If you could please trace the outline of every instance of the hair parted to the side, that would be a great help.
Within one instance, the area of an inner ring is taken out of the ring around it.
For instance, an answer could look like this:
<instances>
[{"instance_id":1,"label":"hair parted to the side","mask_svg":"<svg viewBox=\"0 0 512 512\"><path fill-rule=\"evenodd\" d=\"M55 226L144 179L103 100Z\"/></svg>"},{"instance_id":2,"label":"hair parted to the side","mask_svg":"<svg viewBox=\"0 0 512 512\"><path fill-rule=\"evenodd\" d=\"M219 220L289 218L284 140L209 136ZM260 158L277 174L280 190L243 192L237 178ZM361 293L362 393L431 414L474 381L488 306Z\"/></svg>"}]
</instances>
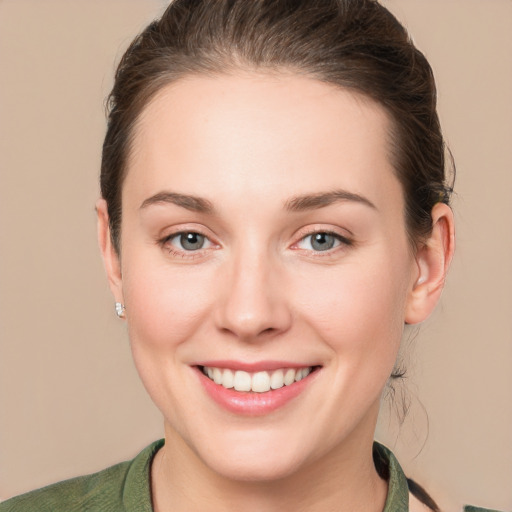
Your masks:
<instances>
[{"instance_id":1,"label":"hair parted to the side","mask_svg":"<svg viewBox=\"0 0 512 512\"><path fill-rule=\"evenodd\" d=\"M391 13L375 0L173 0L159 20L153 22L134 40L122 58L116 73L114 86L108 100L108 127L103 147L101 171L101 192L108 205L112 241L116 250L120 252L121 220L121 191L137 121L141 113L155 94L168 84L190 74L236 73L241 70L268 72L291 71L366 95L386 109L392 122L390 137L390 157L404 190L406 223L411 243L416 244L426 237L432 229L431 209L439 200L448 204L452 188L445 180L445 147L436 110L436 89L432 70L423 54L415 48L404 28Z\"/></svg>"}]
</instances>

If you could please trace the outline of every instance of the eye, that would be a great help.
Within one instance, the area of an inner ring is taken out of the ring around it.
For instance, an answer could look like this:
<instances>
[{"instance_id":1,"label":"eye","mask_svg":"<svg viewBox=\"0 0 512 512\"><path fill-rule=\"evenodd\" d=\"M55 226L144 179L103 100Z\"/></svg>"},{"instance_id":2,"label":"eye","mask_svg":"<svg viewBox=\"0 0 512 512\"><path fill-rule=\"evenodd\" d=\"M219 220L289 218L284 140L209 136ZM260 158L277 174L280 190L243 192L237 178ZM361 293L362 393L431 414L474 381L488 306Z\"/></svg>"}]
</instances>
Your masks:
<instances>
[{"instance_id":1,"label":"eye","mask_svg":"<svg viewBox=\"0 0 512 512\"><path fill-rule=\"evenodd\" d=\"M174 248L185 251L196 251L207 248L211 246L211 242L206 236L196 232L181 232L170 236L166 240L167 244L168 243Z\"/></svg>"},{"instance_id":2,"label":"eye","mask_svg":"<svg viewBox=\"0 0 512 512\"><path fill-rule=\"evenodd\" d=\"M339 246L342 244L350 245L351 241L338 234L327 232L316 232L308 235L301 239L297 245L300 249L304 249L319 252L324 252Z\"/></svg>"}]
</instances>

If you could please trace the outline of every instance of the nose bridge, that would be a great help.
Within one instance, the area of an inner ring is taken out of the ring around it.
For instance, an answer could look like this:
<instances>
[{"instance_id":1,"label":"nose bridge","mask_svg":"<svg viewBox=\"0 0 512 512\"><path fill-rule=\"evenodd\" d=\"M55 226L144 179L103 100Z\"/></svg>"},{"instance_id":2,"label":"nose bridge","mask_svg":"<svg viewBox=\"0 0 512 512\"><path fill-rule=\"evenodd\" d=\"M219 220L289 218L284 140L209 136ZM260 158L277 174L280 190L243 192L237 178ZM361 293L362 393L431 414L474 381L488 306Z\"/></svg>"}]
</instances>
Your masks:
<instances>
[{"instance_id":1,"label":"nose bridge","mask_svg":"<svg viewBox=\"0 0 512 512\"><path fill-rule=\"evenodd\" d=\"M227 265L228 271L224 274L223 291L224 300L220 301L218 313L218 325L220 329L230 332L238 337L247 341L255 340L264 335L274 334L287 330L291 317L283 286L283 275L280 271L276 257L262 244L253 243L234 251Z\"/></svg>"}]
</instances>

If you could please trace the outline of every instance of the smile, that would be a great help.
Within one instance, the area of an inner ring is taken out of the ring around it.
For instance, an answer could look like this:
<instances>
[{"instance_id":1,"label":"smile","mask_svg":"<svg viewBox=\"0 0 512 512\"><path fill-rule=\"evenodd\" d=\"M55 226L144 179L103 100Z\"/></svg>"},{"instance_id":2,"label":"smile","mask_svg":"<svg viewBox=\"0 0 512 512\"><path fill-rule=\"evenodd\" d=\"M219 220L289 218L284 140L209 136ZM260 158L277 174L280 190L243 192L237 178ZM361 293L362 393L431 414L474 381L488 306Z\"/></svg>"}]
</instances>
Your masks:
<instances>
[{"instance_id":1,"label":"smile","mask_svg":"<svg viewBox=\"0 0 512 512\"><path fill-rule=\"evenodd\" d=\"M306 377L313 371L313 367L293 368L279 369L272 371L260 371L252 373L240 370L235 371L230 369L206 366L200 368L206 376L216 384L220 385L227 389L233 389L239 392L246 392L265 393L271 390L276 390L299 381Z\"/></svg>"},{"instance_id":2,"label":"smile","mask_svg":"<svg viewBox=\"0 0 512 512\"><path fill-rule=\"evenodd\" d=\"M249 364L228 362L223 364L205 363L193 366L205 393L218 405L230 412L238 415L259 416L271 413L283 407L303 394L307 388L311 387L321 372L322 366L290 366L276 362L262 362L255 364Z\"/></svg>"}]
</instances>

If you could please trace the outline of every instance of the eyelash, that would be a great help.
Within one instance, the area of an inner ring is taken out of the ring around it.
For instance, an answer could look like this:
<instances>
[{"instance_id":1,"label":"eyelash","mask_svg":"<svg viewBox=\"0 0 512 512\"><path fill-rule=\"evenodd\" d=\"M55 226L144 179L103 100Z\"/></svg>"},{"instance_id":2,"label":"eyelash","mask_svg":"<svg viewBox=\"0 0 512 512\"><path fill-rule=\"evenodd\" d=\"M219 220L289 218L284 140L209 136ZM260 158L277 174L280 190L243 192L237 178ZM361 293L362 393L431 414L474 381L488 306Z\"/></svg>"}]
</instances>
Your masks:
<instances>
[{"instance_id":1,"label":"eyelash","mask_svg":"<svg viewBox=\"0 0 512 512\"><path fill-rule=\"evenodd\" d=\"M334 237L339 244L324 251L317 251L309 249L305 249L316 257L329 257L339 250L350 247L354 244L353 240L333 231L317 229L302 234L301 238L293 244L292 249L297 250L297 246L309 237L320 234ZM202 256L202 251L209 248L201 248L197 250L188 250L184 249L180 250L175 249L171 243L172 240L185 235L198 235L204 238L211 246L215 246L208 236L198 231L191 230L189 231L181 231L170 234L159 241L159 244L169 252L172 256L182 258L194 259Z\"/></svg>"},{"instance_id":2,"label":"eyelash","mask_svg":"<svg viewBox=\"0 0 512 512\"><path fill-rule=\"evenodd\" d=\"M302 235L298 242L294 243L292 247L295 248L307 239L316 235L325 235L333 237L338 244L324 251L318 251L307 249L306 250L314 256L312 257L326 258L331 257L340 250L346 249L354 244L353 240L334 231L318 229L316 229L300 234ZM310 245L312 245L312 241L310 241Z\"/></svg>"},{"instance_id":3,"label":"eyelash","mask_svg":"<svg viewBox=\"0 0 512 512\"><path fill-rule=\"evenodd\" d=\"M203 247L197 250L188 250L184 249L180 250L175 249L171 243L172 240L185 235L198 235L204 238L211 246L215 245L208 236L196 230L185 230L170 234L159 241L160 245L168 251L168 253L175 257L192 259L202 256Z\"/></svg>"}]
</instances>

